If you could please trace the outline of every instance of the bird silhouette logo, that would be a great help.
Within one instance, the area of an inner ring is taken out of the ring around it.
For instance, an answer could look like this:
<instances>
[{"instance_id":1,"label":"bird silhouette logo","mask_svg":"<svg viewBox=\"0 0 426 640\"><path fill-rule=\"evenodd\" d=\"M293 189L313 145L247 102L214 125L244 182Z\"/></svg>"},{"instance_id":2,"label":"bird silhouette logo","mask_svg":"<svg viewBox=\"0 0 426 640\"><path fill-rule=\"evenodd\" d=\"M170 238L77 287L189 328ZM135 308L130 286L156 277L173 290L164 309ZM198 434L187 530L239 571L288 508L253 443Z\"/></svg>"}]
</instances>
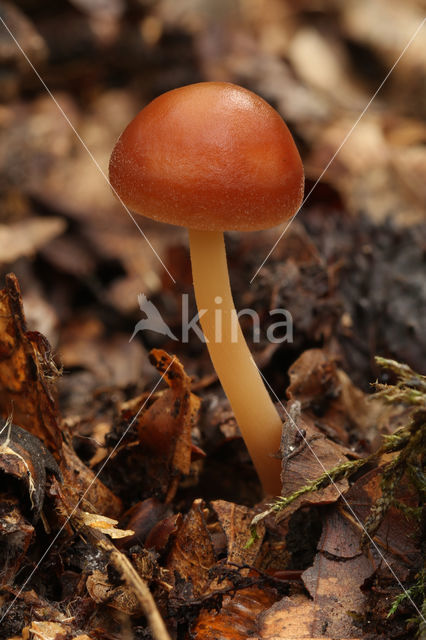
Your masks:
<instances>
[{"instance_id":1,"label":"bird silhouette logo","mask_svg":"<svg viewBox=\"0 0 426 640\"><path fill-rule=\"evenodd\" d=\"M129 341L130 343L139 331L149 330L170 338L177 341L178 339L172 332L168 326L164 321L160 313L154 304L150 301L147 298L144 294L139 294L138 299L140 310L145 313L147 317L139 321L136 325L133 334Z\"/></svg>"}]
</instances>

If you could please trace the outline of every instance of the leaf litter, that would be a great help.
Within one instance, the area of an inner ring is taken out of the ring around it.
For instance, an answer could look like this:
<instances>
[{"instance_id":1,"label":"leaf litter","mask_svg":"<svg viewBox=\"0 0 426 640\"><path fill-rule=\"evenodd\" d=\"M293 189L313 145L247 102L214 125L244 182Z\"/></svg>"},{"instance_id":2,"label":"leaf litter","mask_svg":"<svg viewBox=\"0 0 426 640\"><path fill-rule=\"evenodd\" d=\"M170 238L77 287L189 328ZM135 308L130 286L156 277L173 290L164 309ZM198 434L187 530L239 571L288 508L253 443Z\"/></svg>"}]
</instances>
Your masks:
<instances>
[{"instance_id":1,"label":"leaf litter","mask_svg":"<svg viewBox=\"0 0 426 640\"><path fill-rule=\"evenodd\" d=\"M196 314L184 232L144 222L144 229L178 282L175 288L106 187L105 181L2 32L0 54L6 72L1 75L0 228L0 574L0 638L166 638L210 640L233 638L320 638L410 639L423 632L418 610L424 609L424 479L425 357L424 228L422 215L424 140L420 94L425 71L419 55L421 39L415 43L311 195L305 207L249 287L247 283L278 238L275 230L226 238L236 306L255 308L266 328L269 308L284 307L291 312L295 326L292 343L270 344L263 333L252 353L280 400L277 407L283 417L281 500L265 502L230 407L220 388L203 346L191 335L188 345L147 332L128 342L139 318L138 293L146 294L176 337L182 334L181 293L188 293L189 316ZM220 78L245 84L275 105L290 124L305 159L308 193L420 20L419 3L323 2L320 6L268 0L266 11L251 3L222 3L220 12L207 0L176 5L163 0L156 3L105 2L102 11L83 1L59 5L57 12L25 2L0 9L23 45L103 168L117 135L140 106L159 93L180 84ZM163 373L165 380L151 392Z\"/></svg>"}]
</instances>

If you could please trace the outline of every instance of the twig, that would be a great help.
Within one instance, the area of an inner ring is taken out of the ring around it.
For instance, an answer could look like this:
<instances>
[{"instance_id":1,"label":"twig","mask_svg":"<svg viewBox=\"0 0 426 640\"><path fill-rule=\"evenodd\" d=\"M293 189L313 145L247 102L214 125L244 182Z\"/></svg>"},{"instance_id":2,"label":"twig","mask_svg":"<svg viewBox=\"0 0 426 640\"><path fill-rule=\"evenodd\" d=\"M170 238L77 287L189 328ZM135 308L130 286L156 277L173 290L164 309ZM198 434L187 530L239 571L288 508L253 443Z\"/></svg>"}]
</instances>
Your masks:
<instances>
[{"instance_id":1,"label":"twig","mask_svg":"<svg viewBox=\"0 0 426 640\"><path fill-rule=\"evenodd\" d=\"M77 511L73 515L71 519L75 527L87 536L96 546L107 554L109 560L114 566L117 571L121 574L127 585L133 589L138 600L146 617L152 633L155 640L172 640L167 630L164 622L159 612L153 597L146 583L138 574L126 556L116 548L106 535L86 524L81 517L81 512Z\"/></svg>"},{"instance_id":2,"label":"twig","mask_svg":"<svg viewBox=\"0 0 426 640\"><path fill-rule=\"evenodd\" d=\"M108 552L110 561L126 582L133 589L147 619L155 640L171 640L170 636L150 591L146 583L138 574L127 557L114 546L110 541L106 539L98 542L98 546Z\"/></svg>"}]
</instances>

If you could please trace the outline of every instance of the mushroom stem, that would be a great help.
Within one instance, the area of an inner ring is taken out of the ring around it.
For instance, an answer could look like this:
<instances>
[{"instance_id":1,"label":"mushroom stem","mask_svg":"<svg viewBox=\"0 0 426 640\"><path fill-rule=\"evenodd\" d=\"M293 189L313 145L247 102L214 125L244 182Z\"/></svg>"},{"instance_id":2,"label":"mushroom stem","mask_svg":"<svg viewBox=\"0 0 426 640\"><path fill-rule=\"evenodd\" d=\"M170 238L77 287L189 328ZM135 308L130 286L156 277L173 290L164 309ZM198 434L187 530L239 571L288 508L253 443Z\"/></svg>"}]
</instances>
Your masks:
<instances>
[{"instance_id":1,"label":"mushroom stem","mask_svg":"<svg viewBox=\"0 0 426 640\"><path fill-rule=\"evenodd\" d=\"M230 286L223 232L214 231L202 231L189 229L191 260L195 294L200 317L200 321L212 362L232 408L243 437L263 487L265 494L276 495L281 494L280 471L280 461L275 456L279 450L282 426L282 422L274 405L265 387L257 367L249 350L239 324Z\"/></svg>"}]
</instances>

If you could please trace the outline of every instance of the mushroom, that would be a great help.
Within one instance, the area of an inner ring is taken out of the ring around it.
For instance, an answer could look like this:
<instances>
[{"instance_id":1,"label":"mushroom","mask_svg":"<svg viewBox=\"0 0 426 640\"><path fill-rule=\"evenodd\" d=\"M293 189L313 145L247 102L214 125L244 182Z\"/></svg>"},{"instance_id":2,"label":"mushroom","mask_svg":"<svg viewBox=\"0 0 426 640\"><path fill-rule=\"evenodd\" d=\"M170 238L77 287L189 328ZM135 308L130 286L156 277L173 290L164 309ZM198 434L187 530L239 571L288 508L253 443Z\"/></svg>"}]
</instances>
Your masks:
<instances>
[{"instance_id":1,"label":"mushroom","mask_svg":"<svg viewBox=\"0 0 426 640\"><path fill-rule=\"evenodd\" d=\"M156 220L187 227L189 232L191 261L196 300L202 328L213 364L233 411L265 493L275 495L281 493L279 451L282 423L249 350L239 325L231 292L223 234L224 230L253 231L269 228L287 220L297 212L302 201L304 181L303 166L293 139L280 115L264 100L247 89L225 82L204 82L178 88L157 97L131 121L115 145L110 162L110 182L115 192L126 205L136 212Z\"/></svg>"}]
</instances>

